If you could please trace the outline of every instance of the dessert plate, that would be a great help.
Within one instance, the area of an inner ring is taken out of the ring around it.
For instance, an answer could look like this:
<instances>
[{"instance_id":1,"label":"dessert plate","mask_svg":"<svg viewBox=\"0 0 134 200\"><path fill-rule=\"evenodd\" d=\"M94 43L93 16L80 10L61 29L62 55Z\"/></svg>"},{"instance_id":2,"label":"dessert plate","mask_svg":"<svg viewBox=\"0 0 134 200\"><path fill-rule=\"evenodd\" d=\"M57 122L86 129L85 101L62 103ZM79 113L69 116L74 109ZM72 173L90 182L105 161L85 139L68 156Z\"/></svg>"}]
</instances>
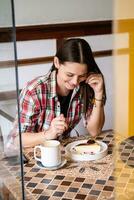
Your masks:
<instances>
[{"instance_id":1,"label":"dessert plate","mask_svg":"<svg viewBox=\"0 0 134 200\"><path fill-rule=\"evenodd\" d=\"M67 156L68 157L72 160L77 161L88 161L100 159L106 156L108 151L108 147L107 144L101 141L97 141L96 139L96 141L100 146L101 147L99 152L94 154L88 153L79 153L75 151L74 152L74 147L77 145L85 143L87 143L88 140L78 140L80 141L76 141L68 144L65 148L65 149Z\"/></svg>"},{"instance_id":2,"label":"dessert plate","mask_svg":"<svg viewBox=\"0 0 134 200\"><path fill-rule=\"evenodd\" d=\"M63 158L62 159L61 163L57 166L51 167L45 167L40 161L36 161L36 165L41 169L50 170L56 170L61 168L67 163L67 159Z\"/></svg>"}]
</instances>

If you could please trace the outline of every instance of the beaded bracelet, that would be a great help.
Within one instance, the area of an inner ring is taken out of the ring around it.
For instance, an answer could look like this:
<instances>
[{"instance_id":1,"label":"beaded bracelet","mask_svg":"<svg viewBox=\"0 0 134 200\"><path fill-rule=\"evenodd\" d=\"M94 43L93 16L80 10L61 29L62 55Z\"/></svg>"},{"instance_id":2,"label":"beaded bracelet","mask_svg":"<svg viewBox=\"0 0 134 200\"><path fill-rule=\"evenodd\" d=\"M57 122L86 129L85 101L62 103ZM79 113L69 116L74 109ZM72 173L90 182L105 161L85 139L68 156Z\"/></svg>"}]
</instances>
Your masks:
<instances>
[{"instance_id":1,"label":"beaded bracelet","mask_svg":"<svg viewBox=\"0 0 134 200\"><path fill-rule=\"evenodd\" d=\"M102 102L101 103L101 107L103 107L104 103L104 98L100 99L98 99L94 98L93 101L94 106L96 107L96 101Z\"/></svg>"},{"instance_id":2,"label":"beaded bracelet","mask_svg":"<svg viewBox=\"0 0 134 200\"><path fill-rule=\"evenodd\" d=\"M100 99L94 98L95 101L104 101L104 98Z\"/></svg>"}]
</instances>

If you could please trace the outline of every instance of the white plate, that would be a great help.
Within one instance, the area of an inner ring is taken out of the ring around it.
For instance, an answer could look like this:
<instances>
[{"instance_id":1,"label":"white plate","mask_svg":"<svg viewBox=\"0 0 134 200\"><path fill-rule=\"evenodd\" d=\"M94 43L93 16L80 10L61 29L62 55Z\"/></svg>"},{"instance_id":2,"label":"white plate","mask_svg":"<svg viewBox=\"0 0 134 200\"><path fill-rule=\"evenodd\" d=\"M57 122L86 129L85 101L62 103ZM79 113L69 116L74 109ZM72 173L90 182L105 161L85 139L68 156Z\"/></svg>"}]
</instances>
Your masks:
<instances>
[{"instance_id":1,"label":"white plate","mask_svg":"<svg viewBox=\"0 0 134 200\"><path fill-rule=\"evenodd\" d=\"M76 153L73 149L76 145L84 143L85 143L89 140L78 140L80 141L76 141L68 144L65 148L66 153L69 158L76 161L88 161L100 159L106 156L108 151L108 147L106 143L99 141L96 140L96 141L101 147L100 152L99 152L95 154L87 154L89 153L84 154Z\"/></svg>"},{"instance_id":2,"label":"white plate","mask_svg":"<svg viewBox=\"0 0 134 200\"><path fill-rule=\"evenodd\" d=\"M67 163L67 159L63 158L62 159L61 164L57 166L51 167L46 167L39 161L36 162L36 164L39 168L47 170L56 170L61 168Z\"/></svg>"}]
</instances>

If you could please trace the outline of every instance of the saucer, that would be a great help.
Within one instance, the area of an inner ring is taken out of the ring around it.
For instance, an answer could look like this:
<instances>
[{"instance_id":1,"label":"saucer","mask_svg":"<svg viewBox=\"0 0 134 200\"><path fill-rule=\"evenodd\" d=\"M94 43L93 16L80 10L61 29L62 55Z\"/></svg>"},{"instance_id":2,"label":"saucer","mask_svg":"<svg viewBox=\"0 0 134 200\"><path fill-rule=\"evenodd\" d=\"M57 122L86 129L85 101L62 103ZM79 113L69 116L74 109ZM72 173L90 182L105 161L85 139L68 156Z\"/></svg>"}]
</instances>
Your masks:
<instances>
[{"instance_id":1,"label":"saucer","mask_svg":"<svg viewBox=\"0 0 134 200\"><path fill-rule=\"evenodd\" d=\"M61 163L59 165L51 167L46 167L39 161L36 162L36 164L40 169L51 170L56 170L61 168L67 163L67 159L63 158L62 157Z\"/></svg>"}]
</instances>

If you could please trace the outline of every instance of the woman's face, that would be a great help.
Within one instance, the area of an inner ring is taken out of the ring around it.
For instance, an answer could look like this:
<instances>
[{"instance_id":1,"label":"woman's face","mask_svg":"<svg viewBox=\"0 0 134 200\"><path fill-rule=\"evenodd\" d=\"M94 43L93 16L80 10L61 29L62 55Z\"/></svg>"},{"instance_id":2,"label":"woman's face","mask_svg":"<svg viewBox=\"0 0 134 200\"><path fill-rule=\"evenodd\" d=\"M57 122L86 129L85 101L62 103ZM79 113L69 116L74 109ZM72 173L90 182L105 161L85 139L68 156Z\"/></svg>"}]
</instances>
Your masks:
<instances>
[{"instance_id":1,"label":"woman's face","mask_svg":"<svg viewBox=\"0 0 134 200\"><path fill-rule=\"evenodd\" d=\"M72 90L81 83L81 82L86 80L88 72L87 71L87 66L86 64L82 64L73 62L66 62L63 64L58 63L59 65L55 67L58 69L57 76L57 80L58 86L61 90L66 91Z\"/></svg>"}]
</instances>

